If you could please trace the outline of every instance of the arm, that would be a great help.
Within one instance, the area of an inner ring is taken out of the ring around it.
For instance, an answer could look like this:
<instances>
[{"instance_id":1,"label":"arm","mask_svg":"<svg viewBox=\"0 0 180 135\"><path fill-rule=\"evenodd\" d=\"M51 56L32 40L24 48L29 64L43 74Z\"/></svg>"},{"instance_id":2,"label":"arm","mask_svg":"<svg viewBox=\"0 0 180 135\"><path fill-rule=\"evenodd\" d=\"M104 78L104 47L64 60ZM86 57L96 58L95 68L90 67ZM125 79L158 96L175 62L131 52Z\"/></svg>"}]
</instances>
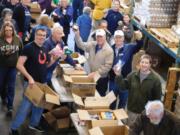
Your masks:
<instances>
[{"instance_id":1,"label":"arm","mask_svg":"<svg viewBox=\"0 0 180 135\"><path fill-rule=\"evenodd\" d=\"M127 31L124 32L125 36L128 41L132 41L131 40L133 36L134 30L132 25L131 23L128 27Z\"/></svg>"},{"instance_id":2,"label":"arm","mask_svg":"<svg viewBox=\"0 0 180 135\"><path fill-rule=\"evenodd\" d=\"M152 91L152 99L150 100L158 100L156 99L160 100L162 95L162 90L161 83L158 77L155 82L154 87Z\"/></svg>"},{"instance_id":3,"label":"arm","mask_svg":"<svg viewBox=\"0 0 180 135\"><path fill-rule=\"evenodd\" d=\"M24 76L28 79L29 85L33 85L34 83L34 79L32 77L27 71L24 66L25 61L26 63L27 57L28 56L20 56L18 59L18 61L16 67Z\"/></svg>"},{"instance_id":4,"label":"arm","mask_svg":"<svg viewBox=\"0 0 180 135\"><path fill-rule=\"evenodd\" d=\"M118 74L115 78L115 83L117 84L118 88L121 88L122 90L126 90L130 88L129 85L130 87L131 81L131 76L129 75L128 74L127 78L123 79L123 76L121 75L118 76Z\"/></svg>"},{"instance_id":5,"label":"arm","mask_svg":"<svg viewBox=\"0 0 180 135\"><path fill-rule=\"evenodd\" d=\"M83 42L79 34L79 30L78 32L75 32L75 41L78 47L83 50L87 52L89 52L91 48L93 43L96 43L92 41L93 42Z\"/></svg>"},{"instance_id":6,"label":"arm","mask_svg":"<svg viewBox=\"0 0 180 135\"><path fill-rule=\"evenodd\" d=\"M143 45L143 40L136 40L137 44L136 42L136 45L133 45L132 43L133 49L133 54L137 53L141 48Z\"/></svg>"}]
</instances>

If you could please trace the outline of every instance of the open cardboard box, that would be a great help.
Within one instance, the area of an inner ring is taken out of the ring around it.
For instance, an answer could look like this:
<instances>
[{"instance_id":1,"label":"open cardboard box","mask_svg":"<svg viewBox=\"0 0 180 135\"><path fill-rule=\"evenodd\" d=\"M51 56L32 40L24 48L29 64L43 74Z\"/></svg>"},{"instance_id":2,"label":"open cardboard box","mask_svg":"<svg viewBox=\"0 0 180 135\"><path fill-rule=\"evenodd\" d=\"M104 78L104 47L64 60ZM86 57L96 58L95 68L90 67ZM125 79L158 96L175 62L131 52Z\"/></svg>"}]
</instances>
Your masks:
<instances>
[{"instance_id":1,"label":"open cardboard box","mask_svg":"<svg viewBox=\"0 0 180 135\"><path fill-rule=\"evenodd\" d=\"M68 76L73 75L73 76L76 75L87 75L87 73L83 70L77 70L73 68L63 68L63 73L66 75L70 75Z\"/></svg>"},{"instance_id":2,"label":"open cardboard box","mask_svg":"<svg viewBox=\"0 0 180 135\"><path fill-rule=\"evenodd\" d=\"M89 134L92 135L129 135L129 130L128 126L124 125L120 126L116 126L106 127L96 127L89 130Z\"/></svg>"},{"instance_id":3,"label":"open cardboard box","mask_svg":"<svg viewBox=\"0 0 180 135\"><path fill-rule=\"evenodd\" d=\"M79 119L83 121L85 121L85 123L88 129L90 129L94 127L98 127L99 125L99 127L114 126L122 125L124 124L120 121L123 119L127 119L128 117L128 116L124 109L112 110L108 109L104 109L88 110L82 110L78 109L77 111L79 116ZM90 116L92 115L96 115L100 116L101 111L102 112L112 112L114 114L115 118L114 120L110 120L98 119L100 120L94 119Z\"/></svg>"},{"instance_id":4,"label":"open cardboard box","mask_svg":"<svg viewBox=\"0 0 180 135\"><path fill-rule=\"evenodd\" d=\"M96 85L96 81L99 79L100 75L97 74L94 78L89 78L89 77L84 75L82 76L71 76L63 75L64 79L66 83L66 86L64 87L70 87L68 88L72 91L71 92L79 96L83 97L90 96L94 96L95 94Z\"/></svg>"},{"instance_id":5,"label":"open cardboard box","mask_svg":"<svg viewBox=\"0 0 180 135\"><path fill-rule=\"evenodd\" d=\"M106 97L100 97L102 96L98 97L94 96L95 97L87 97L83 100L84 99L79 96L75 94L72 94L74 99L74 102L82 108L89 109L108 109L111 104L112 103L116 100L116 96L115 96L113 91L112 91L105 96Z\"/></svg>"},{"instance_id":6,"label":"open cardboard box","mask_svg":"<svg viewBox=\"0 0 180 135\"><path fill-rule=\"evenodd\" d=\"M55 103L56 105L60 105L59 95L52 90L48 85L39 83L36 82L32 87L31 89L29 86L28 86L24 94L32 103L36 106L50 110L54 107Z\"/></svg>"}]
</instances>

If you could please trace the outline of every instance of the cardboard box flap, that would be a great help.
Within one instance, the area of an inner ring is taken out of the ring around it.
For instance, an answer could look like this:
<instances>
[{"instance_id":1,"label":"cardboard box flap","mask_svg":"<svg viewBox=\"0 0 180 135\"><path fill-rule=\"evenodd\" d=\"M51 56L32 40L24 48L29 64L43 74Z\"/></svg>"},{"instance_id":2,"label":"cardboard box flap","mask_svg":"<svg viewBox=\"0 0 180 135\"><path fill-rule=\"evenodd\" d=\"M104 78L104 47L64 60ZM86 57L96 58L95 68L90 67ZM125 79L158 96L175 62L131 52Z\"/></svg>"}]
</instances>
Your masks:
<instances>
[{"instance_id":1,"label":"cardboard box flap","mask_svg":"<svg viewBox=\"0 0 180 135\"><path fill-rule=\"evenodd\" d=\"M95 92L95 97L101 97L97 90Z\"/></svg>"},{"instance_id":2,"label":"cardboard box flap","mask_svg":"<svg viewBox=\"0 0 180 135\"><path fill-rule=\"evenodd\" d=\"M86 75L86 72L83 70L76 70L72 68L66 69L68 68L63 68L64 74L69 75Z\"/></svg>"},{"instance_id":3,"label":"cardboard box flap","mask_svg":"<svg viewBox=\"0 0 180 135\"><path fill-rule=\"evenodd\" d=\"M97 100L92 101L94 100L85 100L84 103L86 108L95 108L93 109L98 108L109 108L109 102L106 100L97 99Z\"/></svg>"},{"instance_id":4,"label":"cardboard box flap","mask_svg":"<svg viewBox=\"0 0 180 135\"><path fill-rule=\"evenodd\" d=\"M99 127L97 127L90 129L89 132L90 135L104 135Z\"/></svg>"},{"instance_id":5,"label":"cardboard box flap","mask_svg":"<svg viewBox=\"0 0 180 135\"><path fill-rule=\"evenodd\" d=\"M73 98L74 98L74 102L79 105L82 106L84 106L84 104L81 97L75 94L72 94Z\"/></svg>"},{"instance_id":6,"label":"cardboard box flap","mask_svg":"<svg viewBox=\"0 0 180 135\"><path fill-rule=\"evenodd\" d=\"M64 64L60 63L59 66L63 68L72 68L74 67L69 64Z\"/></svg>"},{"instance_id":7,"label":"cardboard box flap","mask_svg":"<svg viewBox=\"0 0 180 135\"><path fill-rule=\"evenodd\" d=\"M60 103L59 96L46 93L45 96L45 98L47 102L55 104L60 105Z\"/></svg>"},{"instance_id":8,"label":"cardboard box flap","mask_svg":"<svg viewBox=\"0 0 180 135\"><path fill-rule=\"evenodd\" d=\"M128 116L124 109L117 109L119 110L115 110L113 111L117 119L122 120L123 119L127 119L128 117Z\"/></svg>"},{"instance_id":9,"label":"cardboard box flap","mask_svg":"<svg viewBox=\"0 0 180 135\"><path fill-rule=\"evenodd\" d=\"M63 75L65 81L73 83L71 82L73 82L71 77L66 75Z\"/></svg>"},{"instance_id":10,"label":"cardboard box flap","mask_svg":"<svg viewBox=\"0 0 180 135\"><path fill-rule=\"evenodd\" d=\"M80 120L91 120L90 116L87 110L78 110L80 109L77 110Z\"/></svg>"},{"instance_id":11,"label":"cardboard box flap","mask_svg":"<svg viewBox=\"0 0 180 135\"><path fill-rule=\"evenodd\" d=\"M113 91L110 92L105 96L107 99L110 105L112 103L116 100L116 97Z\"/></svg>"},{"instance_id":12,"label":"cardboard box flap","mask_svg":"<svg viewBox=\"0 0 180 135\"><path fill-rule=\"evenodd\" d=\"M80 65L81 64L82 64L86 62L87 61L85 57L82 55L81 55L77 58L76 59Z\"/></svg>"},{"instance_id":13,"label":"cardboard box flap","mask_svg":"<svg viewBox=\"0 0 180 135\"><path fill-rule=\"evenodd\" d=\"M104 127L113 126L117 126L118 125L118 121L114 120L92 120L91 123L92 123L92 127Z\"/></svg>"}]
</instances>

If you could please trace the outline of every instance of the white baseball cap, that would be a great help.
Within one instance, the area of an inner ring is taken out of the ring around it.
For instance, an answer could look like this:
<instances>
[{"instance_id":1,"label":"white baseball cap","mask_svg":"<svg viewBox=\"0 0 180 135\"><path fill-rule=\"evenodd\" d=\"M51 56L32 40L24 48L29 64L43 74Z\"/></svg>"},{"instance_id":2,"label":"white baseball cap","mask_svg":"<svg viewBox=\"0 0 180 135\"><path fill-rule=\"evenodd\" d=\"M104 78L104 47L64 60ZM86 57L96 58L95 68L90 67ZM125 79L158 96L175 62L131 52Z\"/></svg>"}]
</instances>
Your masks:
<instances>
[{"instance_id":1,"label":"white baseball cap","mask_svg":"<svg viewBox=\"0 0 180 135\"><path fill-rule=\"evenodd\" d=\"M102 29L97 29L96 32L96 36L105 36L106 34L106 32Z\"/></svg>"},{"instance_id":2,"label":"white baseball cap","mask_svg":"<svg viewBox=\"0 0 180 135\"><path fill-rule=\"evenodd\" d=\"M114 34L114 37L119 36L123 37L124 36L124 32L121 30L116 30Z\"/></svg>"}]
</instances>

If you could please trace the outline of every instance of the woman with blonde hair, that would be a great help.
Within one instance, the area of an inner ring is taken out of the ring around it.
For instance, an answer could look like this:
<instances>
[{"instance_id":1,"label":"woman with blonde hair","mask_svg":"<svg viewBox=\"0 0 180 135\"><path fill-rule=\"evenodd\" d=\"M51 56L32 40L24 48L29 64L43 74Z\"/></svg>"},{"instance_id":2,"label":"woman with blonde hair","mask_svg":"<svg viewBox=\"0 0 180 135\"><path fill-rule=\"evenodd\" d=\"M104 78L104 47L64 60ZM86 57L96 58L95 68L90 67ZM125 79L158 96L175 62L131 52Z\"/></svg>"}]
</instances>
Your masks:
<instances>
[{"instance_id":1,"label":"woman with blonde hair","mask_svg":"<svg viewBox=\"0 0 180 135\"><path fill-rule=\"evenodd\" d=\"M19 56L19 53L23 46L21 41L17 34L16 35L15 29L13 25L10 21L8 21L3 24L3 25L0 32L0 93L1 93L4 87L4 84L8 85L7 86L7 110L8 108L7 116L12 116L13 103L14 99L15 91L16 71L16 66L17 60Z\"/></svg>"}]
</instances>

